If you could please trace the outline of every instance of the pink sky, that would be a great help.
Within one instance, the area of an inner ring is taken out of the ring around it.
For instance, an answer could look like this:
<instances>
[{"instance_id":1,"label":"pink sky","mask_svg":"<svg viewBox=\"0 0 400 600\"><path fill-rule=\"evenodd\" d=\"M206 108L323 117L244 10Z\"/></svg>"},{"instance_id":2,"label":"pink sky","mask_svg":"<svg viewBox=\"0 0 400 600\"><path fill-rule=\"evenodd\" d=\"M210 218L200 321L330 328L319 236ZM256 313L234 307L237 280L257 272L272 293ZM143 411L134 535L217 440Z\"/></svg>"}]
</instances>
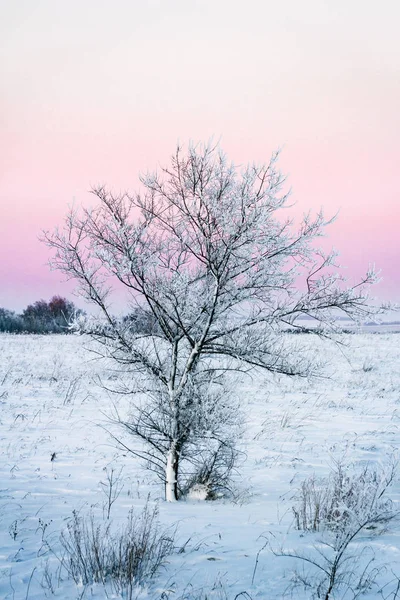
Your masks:
<instances>
[{"instance_id":1,"label":"pink sky","mask_svg":"<svg viewBox=\"0 0 400 600\"><path fill-rule=\"evenodd\" d=\"M0 3L1 78L0 83L0 306L18 310L37 299L70 294L71 286L60 282L60 273L50 273L46 263L49 251L37 240L41 230L60 224L70 202L91 203L87 190L94 184L105 183L117 189L135 189L139 172L166 162L177 141L220 139L222 147L235 162L267 161L272 150L282 146L281 168L287 174L299 212L323 206L329 215L340 211L338 220L330 229L330 242L341 251L341 260L351 281L362 274L372 262L382 270L383 281L373 291L379 298L400 301L400 45L398 34L400 3L396 0L335 0L245 0L157 0L71 0L67 2L16 0Z\"/></svg>"}]
</instances>

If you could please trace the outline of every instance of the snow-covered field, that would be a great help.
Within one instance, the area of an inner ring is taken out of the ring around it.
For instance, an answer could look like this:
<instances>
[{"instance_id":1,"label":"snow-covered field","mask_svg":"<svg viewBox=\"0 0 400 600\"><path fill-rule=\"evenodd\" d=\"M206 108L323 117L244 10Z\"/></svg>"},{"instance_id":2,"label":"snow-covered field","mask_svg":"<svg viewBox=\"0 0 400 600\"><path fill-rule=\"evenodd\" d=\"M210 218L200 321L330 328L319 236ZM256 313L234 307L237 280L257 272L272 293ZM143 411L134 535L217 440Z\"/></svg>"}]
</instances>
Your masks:
<instances>
[{"instance_id":1,"label":"snow-covered field","mask_svg":"<svg viewBox=\"0 0 400 600\"><path fill-rule=\"evenodd\" d=\"M270 548L313 553L320 534L295 530L292 499L303 480L311 475L327 476L336 461L360 465L392 462L400 446L400 333L371 334L342 335L347 347L340 348L310 336L301 336L308 346L326 359L325 377L311 381L254 373L252 378L243 376L237 390L245 419L245 433L239 445L244 454L235 479L235 500L163 502L163 490L156 477L131 455L117 450L105 428L110 428L106 417L115 401L121 413L128 410L129 397L116 398L99 385L99 379L111 386L119 376L84 350L85 337L63 336L0 336L0 599L35 600L51 597L67 600L79 598L99 599L117 597L100 584L81 587L59 570L60 536L74 510L86 515L92 510L101 520L105 500L104 485L107 470L121 468L124 486L110 513L114 522L121 521L132 507L139 512L150 494L150 503L158 503L161 526L177 526L175 546L182 551L171 554L167 563L137 596L154 600L177 599L185 593L211 590L210 598L244 598L272 600L288 597L304 600L314 597L312 588L291 585L294 571L307 578L308 565L296 559L275 556ZM394 520L380 536L375 529L362 531L350 549L349 567L359 581L366 564L377 569L374 583L356 588L344 598L354 598L361 590L365 599L379 598L394 599L400 575L400 524ZM394 502L400 499L399 476L387 493Z\"/></svg>"}]
</instances>

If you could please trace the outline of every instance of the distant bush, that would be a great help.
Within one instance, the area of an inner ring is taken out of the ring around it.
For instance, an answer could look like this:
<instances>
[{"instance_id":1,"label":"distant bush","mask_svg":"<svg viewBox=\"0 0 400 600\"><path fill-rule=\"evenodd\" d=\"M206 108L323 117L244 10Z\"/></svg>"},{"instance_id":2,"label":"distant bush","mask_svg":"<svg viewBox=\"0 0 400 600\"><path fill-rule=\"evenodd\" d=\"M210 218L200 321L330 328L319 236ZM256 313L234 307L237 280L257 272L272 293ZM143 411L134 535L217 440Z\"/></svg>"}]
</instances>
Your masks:
<instances>
[{"instance_id":1,"label":"distant bush","mask_svg":"<svg viewBox=\"0 0 400 600\"><path fill-rule=\"evenodd\" d=\"M24 331L24 321L21 315L18 315L14 312L0 307L0 332L20 333Z\"/></svg>"},{"instance_id":2,"label":"distant bush","mask_svg":"<svg viewBox=\"0 0 400 600\"><path fill-rule=\"evenodd\" d=\"M68 333L71 320L82 312L81 310L76 308L72 302L60 296L53 296L49 302L42 300L37 301L29 306L20 314L0 307L0 332L17 333L32 333L36 334L57 333Z\"/></svg>"},{"instance_id":3,"label":"distant bush","mask_svg":"<svg viewBox=\"0 0 400 600\"><path fill-rule=\"evenodd\" d=\"M141 307L137 307L122 319L123 323L131 333L150 335L160 333L161 328L153 313Z\"/></svg>"}]
</instances>

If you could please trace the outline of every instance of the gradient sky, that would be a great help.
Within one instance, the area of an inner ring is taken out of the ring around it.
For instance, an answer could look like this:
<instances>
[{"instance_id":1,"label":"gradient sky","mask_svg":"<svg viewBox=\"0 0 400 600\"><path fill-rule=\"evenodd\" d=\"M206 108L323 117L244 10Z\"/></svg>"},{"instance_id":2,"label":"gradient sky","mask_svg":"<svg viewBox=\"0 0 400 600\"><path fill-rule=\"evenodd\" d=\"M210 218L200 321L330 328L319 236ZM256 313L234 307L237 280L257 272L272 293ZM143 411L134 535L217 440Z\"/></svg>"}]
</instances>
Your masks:
<instances>
[{"instance_id":1,"label":"gradient sky","mask_svg":"<svg viewBox=\"0 0 400 600\"><path fill-rule=\"evenodd\" d=\"M400 2L396 0L201 0L0 0L0 306L17 310L42 297L47 299L55 293L70 296L71 284L60 283L62 276L47 269L48 249L37 240L41 230L60 224L70 202L92 203L88 190L92 185L104 182L115 189L136 189L138 173L166 162L178 141L217 139L235 163L265 162L274 148L283 147L280 164L292 187L297 213L323 206L329 215L339 211L339 218L329 231L329 241L341 251L341 260L351 281L362 274L371 262L382 270L383 281L372 292L380 298L400 301Z\"/></svg>"}]
</instances>

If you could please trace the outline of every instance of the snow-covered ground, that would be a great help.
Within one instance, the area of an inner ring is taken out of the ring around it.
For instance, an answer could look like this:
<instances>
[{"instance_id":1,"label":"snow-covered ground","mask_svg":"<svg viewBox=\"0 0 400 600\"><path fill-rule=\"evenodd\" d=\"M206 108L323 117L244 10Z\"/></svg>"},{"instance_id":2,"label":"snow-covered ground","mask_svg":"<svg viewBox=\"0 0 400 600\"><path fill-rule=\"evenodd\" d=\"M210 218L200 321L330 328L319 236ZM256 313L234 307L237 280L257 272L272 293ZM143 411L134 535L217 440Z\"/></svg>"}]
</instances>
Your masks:
<instances>
[{"instance_id":1,"label":"snow-covered ground","mask_svg":"<svg viewBox=\"0 0 400 600\"><path fill-rule=\"evenodd\" d=\"M98 599L117 597L98 584L81 588L58 570L59 536L74 510L87 515L91 510L101 519L105 498L103 488L107 468L122 469L124 488L110 511L114 522L123 520L131 507L140 512L150 494L150 502L158 503L162 526L177 525L176 547L182 550L171 555L167 564L139 594L140 599L178 599L185 591L211 590L209 597L233 599L246 590L239 598L274 600L289 596L301 600L313 598L312 588L290 586L294 569L307 576L307 565L295 559L275 556L269 547L312 552L320 534L295 531L293 519L293 496L303 480L310 475L326 476L337 460L359 465L392 461L400 446L400 334L393 333L341 335L348 347L338 347L309 335L301 336L310 349L326 359L325 377L309 380L255 373L252 378L243 376L237 389L245 420L245 431L240 444L244 456L235 479L235 500L163 502L163 490L155 476L131 455L117 450L109 434L107 417L115 401L122 412L128 410L129 397L116 398L99 385L99 379L111 386L119 376L84 350L84 336L0 336L0 599L37 600L53 596L63 600L82 598ZM376 581L362 597L394 599L400 573L400 523L392 521L385 532L378 536L375 530L361 532L350 552L359 557L359 564L353 563L354 577L361 577L364 567L372 557L371 565L377 568ZM400 499L399 478L395 480L388 495L394 502Z\"/></svg>"}]
</instances>

